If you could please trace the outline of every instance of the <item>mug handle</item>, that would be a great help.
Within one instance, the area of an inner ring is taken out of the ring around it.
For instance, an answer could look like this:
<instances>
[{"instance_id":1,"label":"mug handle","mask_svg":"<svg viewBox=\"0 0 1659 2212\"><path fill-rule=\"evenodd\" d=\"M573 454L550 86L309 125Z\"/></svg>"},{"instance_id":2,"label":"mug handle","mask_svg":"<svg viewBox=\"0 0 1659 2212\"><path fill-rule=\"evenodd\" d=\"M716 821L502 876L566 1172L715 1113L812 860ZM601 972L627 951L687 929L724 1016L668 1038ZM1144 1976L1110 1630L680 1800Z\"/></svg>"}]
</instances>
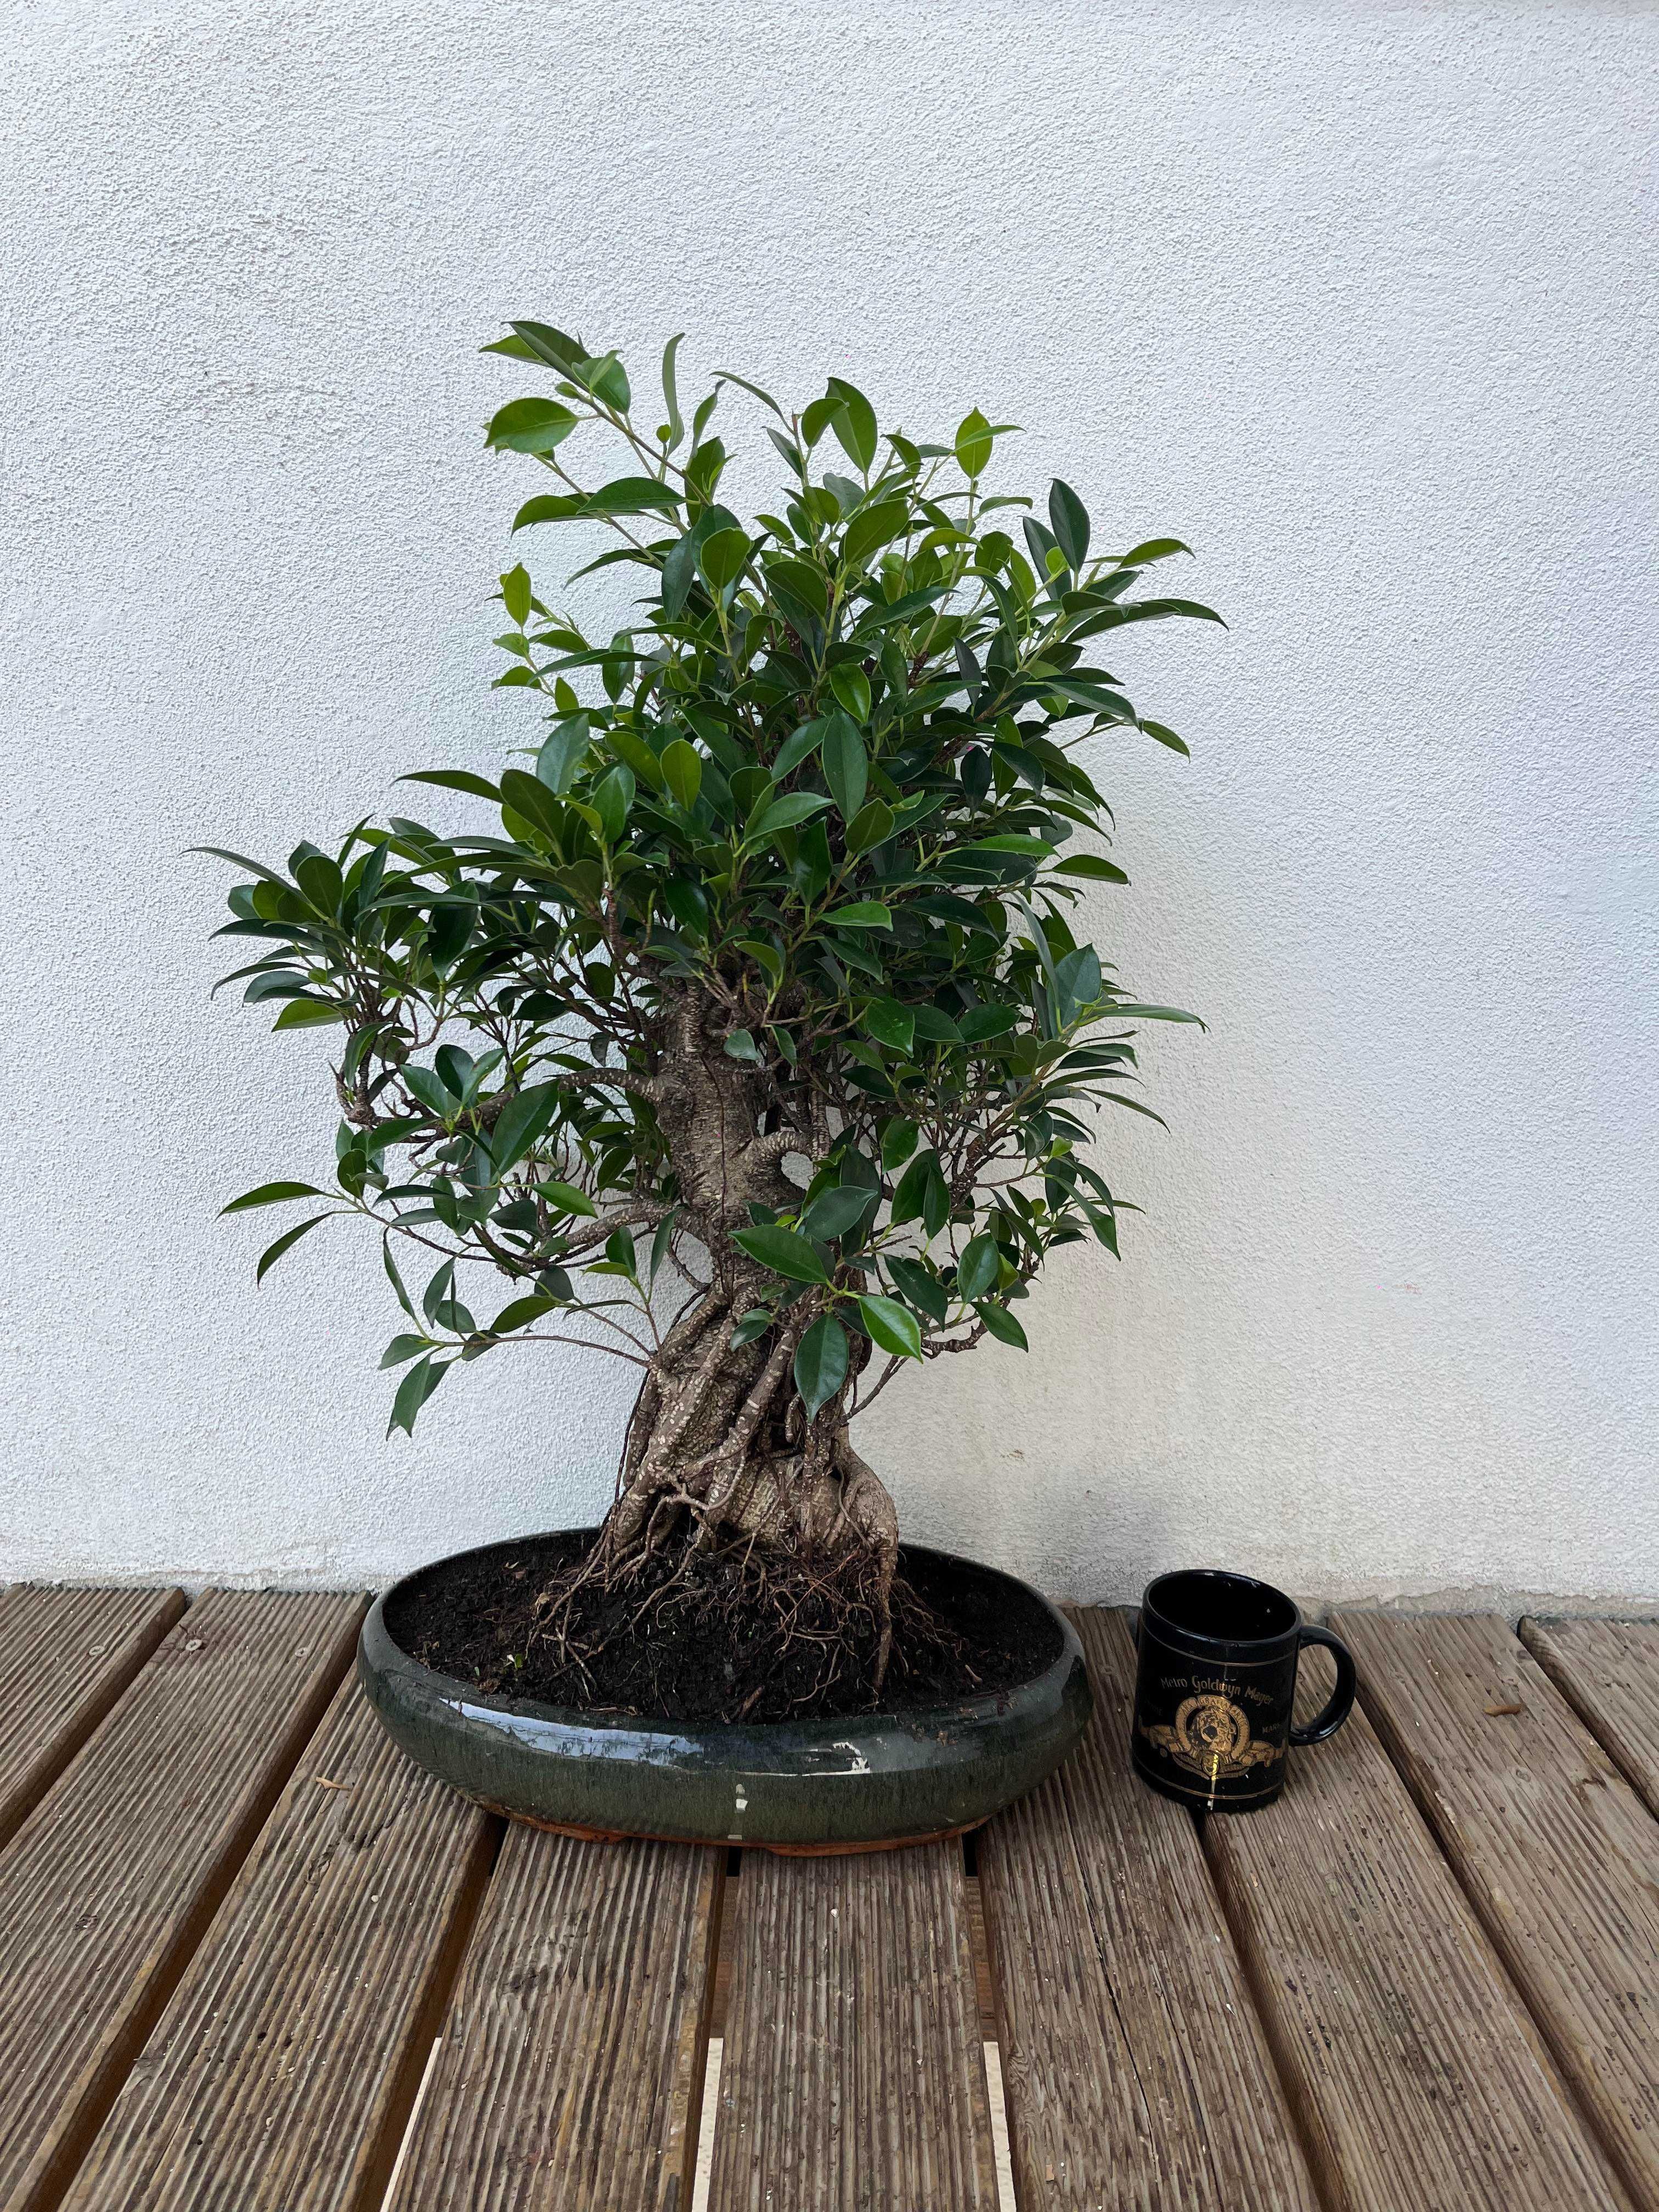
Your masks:
<instances>
[{"instance_id":1,"label":"mug handle","mask_svg":"<svg viewBox=\"0 0 1659 2212\"><path fill-rule=\"evenodd\" d=\"M1355 1698L1357 1686L1356 1665L1347 1647L1333 1633L1320 1626L1303 1626L1298 1640L1298 1652L1310 1644L1328 1647L1334 1655L1337 1671L1336 1685L1327 1705L1313 1722L1300 1727L1291 1726L1288 1740L1291 1746L1304 1747L1316 1744L1334 1735L1349 1717Z\"/></svg>"}]
</instances>

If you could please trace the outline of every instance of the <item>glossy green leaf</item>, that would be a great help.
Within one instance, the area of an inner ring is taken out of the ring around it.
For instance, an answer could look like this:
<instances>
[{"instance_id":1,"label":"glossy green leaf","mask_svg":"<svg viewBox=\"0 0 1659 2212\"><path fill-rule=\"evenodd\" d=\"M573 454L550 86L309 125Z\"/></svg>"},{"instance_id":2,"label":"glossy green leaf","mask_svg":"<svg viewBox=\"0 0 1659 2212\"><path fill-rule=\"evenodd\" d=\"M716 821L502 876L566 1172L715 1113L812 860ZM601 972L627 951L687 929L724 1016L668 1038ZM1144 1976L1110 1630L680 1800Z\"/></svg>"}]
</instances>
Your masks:
<instances>
[{"instance_id":1,"label":"glossy green leaf","mask_svg":"<svg viewBox=\"0 0 1659 2212\"><path fill-rule=\"evenodd\" d=\"M254 1188L231 1201L220 1210L222 1216L305 1197L325 1198L329 1194L313 1186L298 1182L275 1182Z\"/></svg>"},{"instance_id":2,"label":"glossy green leaf","mask_svg":"<svg viewBox=\"0 0 1659 2212\"><path fill-rule=\"evenodd\" d=\"M981 1301L974 1309L991 1335L1001 1342L1023 1351L1029 1351L1029 1343L1021 1324L1005 1306L988 1301Z\"/></svg>"},{"instance_id":3,"label":"glossy green leaf","mask_svg":"<svg viewBox=\"0 0 1659 2212\"><path fill-rule=\"evenodd\" d=\"M851 822L864 804L867 785L868 764L864 740L857 726L842 710L828 716L819 750L826 782L844 821Z\"/></svg>"},{"instance_id":4,"label":"glossy green leaf","mask_svg":"<svg viewBox=\"0 0 1659 2212\"><path fill-rule=\"evenodd\" d=\"M858 1308L872 1341L881 1349L895 1355L920 1360L921 1357L921 1334L916 1317L907 1307L892 1299L878 1294L866 1294L857 1297Z\"/></svg>"},{"instance_id":5,"label":"glossy green leaf","mask_svg":"<svg viewBox=\"0 0 1659 2212\"><path fill-rule=\"evenodd\" d=\"M502 801L532 827L556 842L564 818L560 803L543 777L527 775L520 770L505 769L501 779Z\"/></svg>"},{"instance_id":6,"label":"glossy green leaf","mask_svg":"<svg viewBox=\"0 0 1659 2212\"><path fill-rule=\"evenodd\" d=\"M913 1121L899 1120L889 1124L882 1137L880 1152L881 1166L890 1173L896 1172L913 1153L918 1140L918 1127Z\"/></svg>"},{"instance_id":7,"label":"glossy green leaf","mask_svg":"<svg viewBox=\"0 0 1659 2212\"><path fill-rule=\"evenodd\" d=\"M526 398L507 403L493 415L486 433L486 444L493 448L529 453L552 452L577 426L580 418L567 407L543 398Z\"/></svg>"},{"instance_id":8,"label":"glossy green leaf","mask_svg":"<svg viewBox=\"0 0 1659 2212\"><path fill-rule=\"evenodd\" d=\"M381 1370L404 1364L409 1360L429 1352L434 1348L431 1339L424 1336L404 1334L395 1337L389 1345L380 1363Z\"/></svg>"},{"instance_id":9,"label":"glossy green leaf","mask_svg":"<svg viewBox=\"0 0 1659 2212\"><path fill-rule=\"evenodd\" d=\"M988 1234L974 1237L965 1246L957 1264L957 1288L959 1295L969 1303L982 1297L997 1285L1000 1270L1000 1261L995 1239Z\"/></svg>"},{"instance_id":10,"label":"glossy green leaf","mask_svg":"<svg viewBox=\"0 0 1659 2212\"><path fill-rule=\"evenodd\" d=\"M848 525L842 541L843 557L851 564L860 567L867 563L874 554L905 532L910 520L907 502L898 500L881 502L860 511ZM842 701L860 720L868 713L867 704L862 712Z\"/></svg>"},{"instance_id":11,"label":"glossy green leaf","mask_svg":"<svg viewBox=\"0 0 1659 2212\"><path fill-rule=\"evenodd\" d=\"M862 1024L866 1031L879 1042L897 1052L908 1054L912 1048L915 1030L915 1013L896 1000L884 999L873 1001L865 1011Z\"/></svg>"},{"instance_id":12,"label":"glossy green leaf","mask_svg":"<svg viewBox=\"0 0 1659 2212\"><path fill-rule=\"evenodd\" d=\"M268 1273L289 1249L323 1221L331 1217L327 1212L312 1217L289 1230L267 1247L259 1258L256 1270L256 1285L263 1281Z\"/></svg>"},{"instance_id":13,"label":"glossy green leaf","mask_svg":"<svg viewBox=\"0 0 1659 2212\"><path fill-rule=\"evenodd\" d=\"M889 1277L910 1304L939 1325L945 1323L950 1313L950 1300L942 1282L919 1261L899 1257L889 1257L884 1263Z\"/></svg>"},{"instance_id":14,"label":"glossy green leaf","mask_svg":"<svg viewBox=\"0 0 1659 2212\"><path fill-rule=\"evenodd\" d=\"M489 1129L487 1142L497 1174L504 1174L529 1152L548 1128L556 1110L561 1093L558 1084L546 1083L521 1090L503 1107Z\"/></svg>"},{"instance_id":15,"label":"glossy green leaf","mask_svg":"<svg viewBox=\"0 0 1659 2212\"><path fill-rule=\"evenodd\" d=\"M843 1184L825 1188L807 1207L801 1218L801 1227L809 1237L826 1242L836 1241L850 1234L862 1224L873 1209L879 1194L862 1188Z\"/></svg>"},{"instance_id":16,"label":"glossy green leaf","mask_svg":"<svg viewBox=\"0 0 1659 2212\"><path fill-rule=\"evenodd\" d=\"M564 1213L584 1218L597 1218L598 1209L592 1200L581 1190L562 1181L546 1179L538 1182L536 1187L539 1194L550 1206Z\"/></svg>"},{"instance_id":17,"label":"glossy green leaf","mask_svg":"<svg viewBox=\"0 0 1659 2212\"><path fill-rule=\"evenodd\" d=\"M701 546L697 557L699 568L717 595L736 582L747 564L752 545L747 533L739 527L714 532Z\"/></svg>"},{"instance_id":18,"label":"glossy green leaf","mask_svg":"<svg viewBox=\"0 0 1659 2212\"><path fill-rule=\"evenodd\" d=\"M994 443L990 423L980 410L975 408L960 423L955 434L954 451L958 465L969 478L977 478L990 461Z\"/></svg>"},{"instance_id":19,"label":"glossy green leaf","mask_svg":"<svg viewBox=\"0 0 1659 2212\"><path fill-rule=\"evenodd\" d=\"M828 803L821 795L808 793L787 794L768 806L755 823L750 835L757 838L770 837L779 830L793 828L808 820L823 810Z\"/></svg>"},{"instance_id":20,"label":"glossy green leaf","mask_svg":"<svg viewBox=\"0 0 1659 2212\"><path fill-rule=\"evenodd\" d=\"M414 1064L407 1064L400 1072L404 1085L418 1103L441 1120L447 1121L459 1111L459 1101L435 1072Z\"/></svg>"},{"instance_id":21,"label":"glossy green leaf","mask_svg":"<svg viewBox=\"0 0 1659 2212\"><path fill-rule=\"evenodd\" d=\"M774 1273L793 1281L824 1285L830 1280L821 1258L809 1240L777 1225L764 1224L734 1232L732 1241L750 1257Z\"/></svg>"},{"instance_id":22,"label":"glossy green leaf","mask_svg":"<svg viewBox=\"0 0 1659 2212\"><path fill-rule=\"evenodd\" d=\"M499 787L483 777L462 770L410 771L397 780L404 782L413 782L453 789L487 799L499 804L501 796Z\"/></svg>"},{"instance_id":23,"label":"glossy green leaf","mask_svg":"<svg viewBox=\"0 0 1659 2212\"><path fill-rule=\"evenodd\" d=\"M884 842L893 831L895 817L891 810L881 799L872 799L861 807L848 823L845 835L845 847L848 855L856 856Z\"/></svg>"},{"instance_id":24,"label":"glossy green leaf","mask_svg":"<svg viewBox=\"0 0 1659 2212\"><path fill-rule=\"evenodd\" d=\"M1080 574L1085 563L1090 538L1090 517L1076 493L1062 481L1055 479L1051 485L1048 505L1049 525L1054 538L1074 575Z\"/></svg>"},{"instance_id":25,"label":"glossy green leaf","mask_svg":"<svg viewBox=\"0 0 1659 2212\"><path fill-rule=\"evenodd\" d=\"M1060 859L1055 865L1054 872L1079 879L1110 882L1121 884L1130 881L1126 872L1111 862L1098 855L1082 854Z\"/></svg>"},{"instance_id":26,"label":"glossy green leaf","mask_svg":"<svg viewBox=\"0 0 1659 2212\"><path fill-rule=\"evenodd\" d=\"M1138 726L1158 742L1184 757L1190 757L1190 750L1185 742L1172 730L1157 721L1142 718Z\"/></svg>"},{"instance_id":27,"label":"glossy green leaf","mask_svg":"<svg viewBox=\"0 0 1659 2212\"><path fill-rule=\"evenodd\" d=\"M561 1302L545 1295L532 1295L520 1297L513 1301L501 1310L489 1325L489 1334L495 1335L508 1334L530 1325L550 1311L556 1310Z\"/></svg>"},{"instance_id":28,"label":"glossy green leaf","mask_svg":"<svg viewBox=\"0 0 1659 2212\"><path fill-rule=\"evenodd\" d=\"M833 1316L824 1314L806 1330L797 1347L793 1364L794 1381L811 1420L836 1395L846 1380L849 1362L849 1346L845 1330Z\"/></svg>"},{"instance_id":29,"label":"glossy green leaf","mask_svg":"<svg viewBox=\"0 0 1659 2212\"><path fill-rule=\"evenodd\" d=\"M503 603L510 619L521 630L527 623L532 611L533 595L531 577L521 562L499 578Z\"/></svg>"},{"instance_id":30,"label":"glossy green leaf","mask_svg":"<svg viewBox=\"0 0 1659 2212\"><path fill-rule=\"evenodd\" d=\"M856 723L868 721L871 709L872 696L869 679L862 669L851 663L842 663L830 672L830 686L836 699Z\"/></svg>"},{"instance_id":31,"label":"glossy green leaf","mask_svg":"<svg viewBox=\"0 0 1659 2212\"><path fill-rule=\"evenodd\" d=\"M878 447L878 431L876 414L866 397L844 380L831 377L829 389L840 404L830 419L831 430L848 455L861 471L868 471L873 463Z\"/></svg>"},{"instance_id":32,"label":"glossy green leaf","mask_svg":"<svg viewBox=\"0 0 1659 2212\"><path fill-rule=\"evenodd\" d=\"M450 1363L436 1363L428 1357L410 1370L398 1390L387 1430L388 1437L398 1429L412 1437L415 1422L423 1406L439 1386Z\"/></svg>"},{"instance_id":33,"label":"glossy green leaf","mask_svg":"<svg viewBox=\"0 0 1659 2212\"><path fill-rule=\"evenodd\" d=\"M620 763L609 771L594 787L590 803L599 817L602 834L608 846L619 842L635 795L635 781L630 769Z\"/></svg>"},{"instance_id":34,"label":"glossy green leaf","mask_svg":"<svg viewBox=\"0 0 1659 2212\"><path fill-rule=\"evenodd\" d=\"M556 795L562 796L569 792L590 748L591 726L588 716L578 714L560 721L538 750L535 779ZM544 809L527 818L557 829L558 817L552 810ZM526 812L525 804L513 800L516 811ZM506 777L502 779L506 796Z\"/></svg>"},{"instance_id":35,"label":"glossy green leaf","mask_svg":"<svg viewBox=\"0 0 1659 2212\"><path fill-rule=\"evenodd\" d=\"M1118 563L1120 567L1142 566L1176 554L1191 554L1191 548L1182 542L1170 537L1145 541L1121 557Z\"/></svg>"},{"instance_id":36,"label":"glossy green leaf","mask_svg":"<svg viewBox=\"0 0 1659 2212\"><path fill-rule=\"evenodd\" d=\"M667 787L680 806L688 811L695 805L701 788L702 772L702 760L694 746L684 739L675 739L665 749L661 757L661 767Z\"/></svg>"},{"instance_id":37,"label":"glossy green leaf","mask_svg":"<svg viewBox=\"0 0 1659 2212\"><path fill-rule=\"evenodd\" d=\"M1206 1025L1198 1015L1183 1010L1137 1002L1123 1001L1112 1004L1107 1011L1110 1018L1136 1020L1158 1020L1194 1024L1206 1030Z\"/></svg>"}]
</instances>

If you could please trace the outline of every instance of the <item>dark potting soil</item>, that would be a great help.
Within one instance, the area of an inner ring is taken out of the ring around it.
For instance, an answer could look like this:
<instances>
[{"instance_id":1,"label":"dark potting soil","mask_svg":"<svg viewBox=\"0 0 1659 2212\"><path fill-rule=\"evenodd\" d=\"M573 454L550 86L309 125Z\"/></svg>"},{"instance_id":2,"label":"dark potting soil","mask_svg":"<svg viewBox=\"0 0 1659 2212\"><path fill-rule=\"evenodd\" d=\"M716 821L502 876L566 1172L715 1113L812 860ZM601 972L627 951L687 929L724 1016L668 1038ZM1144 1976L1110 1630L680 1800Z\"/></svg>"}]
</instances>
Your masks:
<instances>
[{"instance_id":1,"label":"dark potting soil","mask_svg":"<svg viewBox=\"0 0 1659 2212\"><path fill-rule=\"evenodd\" d=\"M993 1571L927 1552L902 1549L893 1595L893 1649L882 1692L869 1692L879 1628L868 1611L769 1577L763 1588L738 1558L719 1555L666 1589L640 1582L581 1589L563 1622L563 1647L545 1633L536 1601L587 1554L592 1533L576 1530L496 1545L417 1575L386 1608L386 1626L396 1644L422 1663L494 1695L653 1722L767 1722L950 1705L966 1698L1008 1692L1041 1674L1059 1656L1062 1639L1051 1615L1035 1598Z\"/></svg>"}]
</instances>

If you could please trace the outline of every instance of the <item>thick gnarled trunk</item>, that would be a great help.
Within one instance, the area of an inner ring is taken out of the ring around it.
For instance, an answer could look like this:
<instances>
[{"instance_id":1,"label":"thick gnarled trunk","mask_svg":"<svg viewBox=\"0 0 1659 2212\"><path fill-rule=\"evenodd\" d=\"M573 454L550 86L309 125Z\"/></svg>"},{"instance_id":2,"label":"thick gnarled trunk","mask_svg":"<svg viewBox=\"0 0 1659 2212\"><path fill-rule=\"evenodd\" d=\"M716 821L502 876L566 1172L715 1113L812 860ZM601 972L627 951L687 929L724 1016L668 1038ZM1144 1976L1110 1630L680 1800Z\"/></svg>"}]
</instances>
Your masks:
<instances>
[{"instance_id":1,"label":"thick gnarled trunk","mask_svg":"<svg viewBox=\"0 0 1659 2212\"><path fill-rule=\"evenodd\" d=\"M714 1290L699 1297L678 1322L654 1358L629 1425L618 1498L606 1523L600 1550L613 1565L680 1547L691 1560L725 1544L757 1547L773 1555L780 1568L823 1581L844 1574L877 1604L884 1625L879 1668L885 1668L887 1602L898 1553L896 1517L890 1495L850 1443L844 1419L831 1408L808 1424L791 1374L796 1332L786 1326L752 1344L732 1346L732 1324L748 1296Z\"/></svg>"},{"instance_id":2,"label":"thick gnarled trunk","mask_svg":"<svg viewBox=\"0 0 1659 2212\"><path fill-rule=\"evenodd\" d=\"M669 1006L648 1093L677 1173L681 1220L708 1255L713 1279L679 1316L653 1355L628 1430L617 1495L592 1565L607 1577L683 1561L686 1573L724 1547L763 1559L781 1589L809 1581L817 1591L843 1583L850 1600L873 1607L881 1627L873 1686L878 1687L890 1647L890 1597L897 1558L896 1514L885 1487L851 1445L840 1396L809 1421L792 1378L795 1347L811 1312L788 1310L757 1340L733 1345L734 1323L756 1304L769 1279L732 1244L732 1231L749 1225L753 1202L782 1212L798 1206L802 1192L783 1170L789 1156L821 1157L830 1131L797 1121L769 1078L726 1054L720 1010L693 989Z\"/></svg>"}]
</instances>

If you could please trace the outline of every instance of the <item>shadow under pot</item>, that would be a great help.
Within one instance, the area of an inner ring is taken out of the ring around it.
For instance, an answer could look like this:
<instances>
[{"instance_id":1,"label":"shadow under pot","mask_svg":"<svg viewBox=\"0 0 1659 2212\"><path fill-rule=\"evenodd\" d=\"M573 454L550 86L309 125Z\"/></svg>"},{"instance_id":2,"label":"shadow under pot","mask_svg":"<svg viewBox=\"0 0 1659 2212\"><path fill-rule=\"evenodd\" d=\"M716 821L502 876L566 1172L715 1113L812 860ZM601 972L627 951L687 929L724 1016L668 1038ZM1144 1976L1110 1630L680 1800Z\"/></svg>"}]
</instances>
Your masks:
<instances>
[{"instance_id":1,"label":"shadow under pot","mask_svg":"<svg viewBox=\"0 0 1659 2212\"><path fill-rule=\"evenodd\" d=\"M1131 1733L1134 1769L1150 1786L1205 1812L1252 1810L1276 1800L1285 1785L1287 1749L1316 1744L1335 1734L1352 1709L1356 1684L1354 1662L1346 1645L1333 1632L1304 1622L1293 1600L1269 1584L1227 1571L1206 1569L1168 1573L1147 1585L1139 1617L1137 1685ZM1315 1721L1299 1727L1292 1724L1299 1653L1308 1644L1323 1645L1335 1655L1338 1678L1331 1698Z\"/></svg>"}]
</instances>

